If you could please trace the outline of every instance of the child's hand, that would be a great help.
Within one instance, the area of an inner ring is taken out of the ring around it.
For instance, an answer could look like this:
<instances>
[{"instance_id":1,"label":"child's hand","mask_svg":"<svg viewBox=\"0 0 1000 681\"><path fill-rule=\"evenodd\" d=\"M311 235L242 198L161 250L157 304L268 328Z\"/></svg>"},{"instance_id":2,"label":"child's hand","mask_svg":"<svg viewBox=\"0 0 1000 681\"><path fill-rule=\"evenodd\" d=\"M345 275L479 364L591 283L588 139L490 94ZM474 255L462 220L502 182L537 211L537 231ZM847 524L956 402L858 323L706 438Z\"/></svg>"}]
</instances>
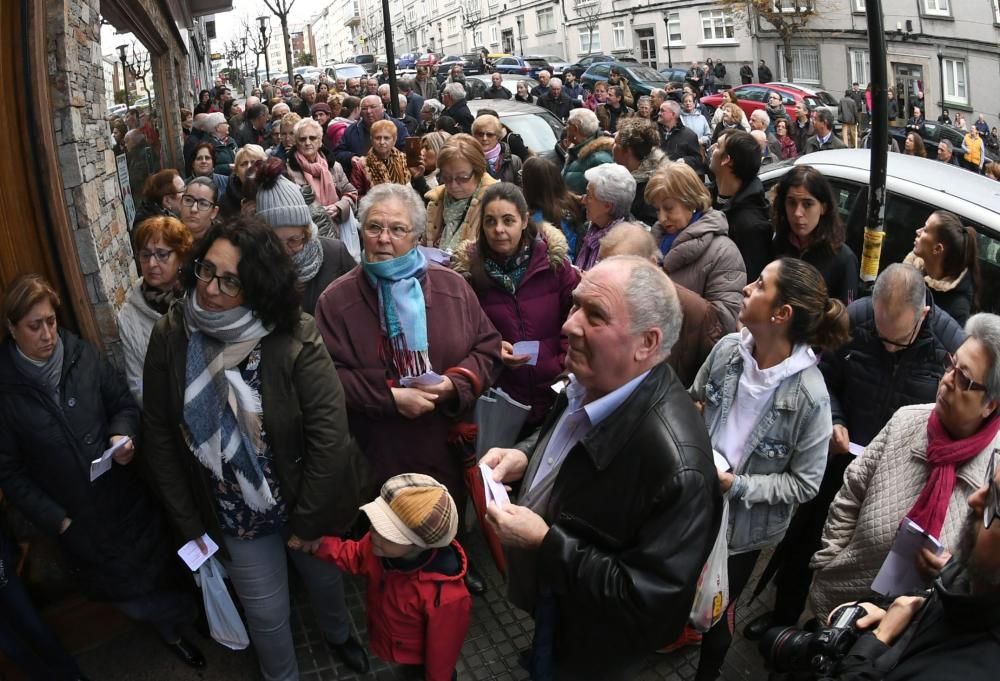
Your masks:
<instances>
[{"instance_id":1,"label":"child's hand","mask_svg":"<svg viewBox=\"0 0 1000 681\"><path fill-rule=\"evenodd\" d=\"M292 535L288 540L287 545L290 549L302 551L311 554L315 552L319 547L322 541L322 538L310 541L303 541L295 535Z\"/></svg>"}]
</instances>

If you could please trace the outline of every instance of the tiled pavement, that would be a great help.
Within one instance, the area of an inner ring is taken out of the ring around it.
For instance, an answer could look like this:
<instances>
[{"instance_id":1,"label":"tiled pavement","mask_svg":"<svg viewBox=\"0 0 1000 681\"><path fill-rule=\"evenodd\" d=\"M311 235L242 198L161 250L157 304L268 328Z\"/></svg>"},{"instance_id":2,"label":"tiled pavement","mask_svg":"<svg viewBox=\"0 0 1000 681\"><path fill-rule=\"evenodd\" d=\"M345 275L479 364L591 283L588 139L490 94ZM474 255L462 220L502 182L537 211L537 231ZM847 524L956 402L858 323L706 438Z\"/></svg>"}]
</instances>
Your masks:
<instances>
[{"instance_id":1,"label":"tiled pavement","mask_svg":"<svg viewBox=\"0 0 1000 681\"><path fill-rule=\"evenodd\" d=\"M260 678L252 650L232 652L194 635L210 662L204 670L196 671L185 667L160 646L151 630L135 627L78 657L84 672L94 681L248 681ZM518 681L528 679L527 673L517 664L517 653L531 643L532 619L504 601L502 579L493 566L483 543L476 538L468 546L470 557L485 574L490 587L485 597L473 599L472 621L457 668L461 681ZM307 602L301 598L294 603L293 627L302 681L407 681L420 678L407 669L372 658L372 672L360 677L337 663L323 641ZM737 636L727 658L722 677L725 681L763 681L767 678L755 645L740 636L741 626L764 608L759 601L748 607L741 607ZM651 655L637 681L688 681L694 677L698 649L688 648L670 655ZM346 585L348 604L361 635L365 638L364 584L362 579L349 577Z\"/></svg>"}]
</instances>

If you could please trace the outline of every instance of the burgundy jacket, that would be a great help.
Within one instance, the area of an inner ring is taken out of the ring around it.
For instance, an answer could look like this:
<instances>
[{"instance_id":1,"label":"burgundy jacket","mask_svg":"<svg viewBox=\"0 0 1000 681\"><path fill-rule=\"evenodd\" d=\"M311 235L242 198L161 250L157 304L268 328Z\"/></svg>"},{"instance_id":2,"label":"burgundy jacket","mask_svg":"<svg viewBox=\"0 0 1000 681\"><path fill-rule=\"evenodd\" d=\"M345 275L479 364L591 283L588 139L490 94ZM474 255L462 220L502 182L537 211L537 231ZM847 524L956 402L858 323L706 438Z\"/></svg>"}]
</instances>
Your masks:
<instances>
[{"instance_id":1,"label":"burgundy jacket","mask_svg":"<svg viewBox=\"0 0 1000 681\"><path fill-rule=\"evenodd\" d=\"M503 339L511 343L537 339L540 343L538 360L536 366L504 367L497 384L516 400L533 407L528 420L529 425L539 425L554 403L556 395L550 386L562 372L568 342L561 330L572 305L572 293L580 280L580 274L569 261L567 242L561 230L543 221L527 270L514 296L485 272L476 241L464 241L458 248L452 264L454 269L469 280L487 316L497 329Z\"/></svg>"},{"instance_id":2,"label":"burgundy jacket","mask_svg":"<svg viewBox=\"0 0 1000 681\"><path fill-rule=\"evenodd\" d=\"M458 394L458 399L416 419L405 418L397 410L390 389L399 385L390 361L382 356L382 333L379 321L378 295L360 266L334 281L321 295L315 313L316 323L333 360L345 392L351 431L367 456L374 472L377 488L394 475L414 472L430 475L446 486L457 501L465 496L461 461L447 445L449 430L461 417L471 421L471 410L478 396L471 381L461 375L450 375ZM434 371L440 374L453 367L463 367L478 376L482 391L491 386L500 369L500 335L483 312L473 292L460 276L440 265L430 264L422 282L427 312L427 327L430 360Z\"/></svg>"}]
</instances>

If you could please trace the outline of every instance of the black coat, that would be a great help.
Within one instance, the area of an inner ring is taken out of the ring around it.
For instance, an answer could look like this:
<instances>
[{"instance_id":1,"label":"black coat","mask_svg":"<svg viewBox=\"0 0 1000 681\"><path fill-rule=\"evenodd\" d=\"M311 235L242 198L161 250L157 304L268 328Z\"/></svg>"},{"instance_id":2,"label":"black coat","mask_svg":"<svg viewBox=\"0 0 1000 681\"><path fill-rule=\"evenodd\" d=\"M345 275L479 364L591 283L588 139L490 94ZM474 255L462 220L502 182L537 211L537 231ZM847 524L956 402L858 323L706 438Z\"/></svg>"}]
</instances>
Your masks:
<instances>
[{"instance_id":1,"label":"black coat","mask_svg":"<svg viewBox=\"0 0 1000 681\"><path fill-rule=\"evenodd\" d=\"M830 394L833 422L847 427L852 442L865 446L872 440L900 407L933 402L943 370L943 363L946 353L954 353L965 339L965 332L949 315L933 305L911 346L890 354L877 336L872 299L867 297L853 302L848 308L851 330L851 341L840 349L822 354L819 367L823 374Z\"/></svg>"},{"instance_id":2,"label":"black coat","mask_svg":"<svg viewBox=\"0 0 1000 681\"><path fill-rule=\"evenodd\" d=\"M465 99L461 99L451 106L446 108L441 112L441 116L448 116L452 118L463 132L471 134L471 129L474 118Z\"/></svg>"},{"instance_id":3,"label":"black coat","mask_svg":"<svg viewBox=\"0 0 1000 681\"><path fill-rule=\"evenodd\" d=\"M313 316L319 297L328 285L351 270L358 264L353 258L345 245L341 240L332 238L321 238L320 242L324 255L323 263L317 275L305 284L302 293L302 310Z\"/></svg>"},{"instance_id":4,"label":"black coat","mask_svg":"<svg viewBox=\"0 0 1000 681\"><path fill-rule=\"evenodd\" d=\"M683 161L693 168L698 175L704 175L705 170L699 141L696 133L683 125L679 117L674 128L669 132L661 128L662 143L661 147L670 160Z\"/></svg>"},{"instance_id":5,"label":"black coat","mask_svg":"<svg viewBox=\"0 0 1000 681\"><path fill-rule=\"evenodd\" d=\"M551 89L537 99L537 105L548 110L562 121L565 121L571 110L580 106L578 102L567 97L565 93L561 92L559 98L553 98Z\"/></svg>"},{"instance_id":6,"label":"black coat","mask_svg":"<svg viewBox=\"0 0 1000 681\"><path fill-rule=\"evenodd\" d=\"M89 479L90 462L101 457L112 435L139 436L139 410L122 378L93 346L67 331L59 331L65 349L60 389L60 404L18 370L13 361L14 344L9 338L0 347L0 486L9 501L42 532L57 537L84 591L96 599L112 601L129 599L152 591L174 551L162 531L161 515L153 497L136 473L142 458L141 442L132 462L126 466L116 464L93 483ZM57 535L62 522L68 516L73 522L62 535Z\"/></svg>"},{"instance_id":7,"label":"black coat","mask_svg":"<svg viewBox=\"0 0 1000 681\"><path fill-rule=\"evenodd\" d=\"M499 99L508 100L512 98L512 93L506 88L501 85L499 88L494 88L492 85L484 91L482 98L485 99Z\"/></svg>"},{"instance_id":8,"label":"black coat","mask_svg":"<svg viewBox=\"0 0 1000 681\"><path fill-rule=\"evenodd\" d=\"M856 255L845 243L834 252L828 244L818 244L801 252L779 235L775 239L775 257L792 257L799 258L812 265L820 272L826 284L828 297L840 299L846 306L853 299L857 291L859 276L859 265Z\"/></svg>"},{"instance_id":9,"label":"black coat","mask_svg":"<svg viewBox=\"0 0 1000 681\"><path fill-rule=\"evenodd\" d=\"M510 585L523 587L525 575L535 575L539 589L551 591L556 602L555 654L558 679L611 681L626 678L625 670L680 634L689 614L697 580L720 526L722 503L717 474L711 461L711 445L702 418L671 368L662 362L649 373L625 402L570 450L557 474L550 497L542 515L551 526L541 546L535 552L509 551ZM568 401L563 391L541 430L534 456L539 455Z\"/></svg>"},{"instance_id":10,"label":"black coat","mask_svg":"<svg viewBox=\"0 0 1000 681\"><path fill-rule=\"evenodd\" d=\"M974 285L971 276L967 271L957 283L946 290L942 290L935 287L928 286L933 296L934 303L948 313L959 324L963 326L974 311Z\"/></svg>"},{"instance_id":11,"label":"black coat","mask_svg":"<svg viewBox=\"0 0 1000 681\"><path fill-rule=\"evenodd\" d=\"M732 197L727 208L716 205L726 216L729 226L729 236L738 247L743 257L746 268L748 282L756 281L764 267L774 259L773 230L769 214L769 204L760 179L756 177ZM713 202L717 197L717 189L713 184L712 189Z\"/></svg>"}]
</instances>

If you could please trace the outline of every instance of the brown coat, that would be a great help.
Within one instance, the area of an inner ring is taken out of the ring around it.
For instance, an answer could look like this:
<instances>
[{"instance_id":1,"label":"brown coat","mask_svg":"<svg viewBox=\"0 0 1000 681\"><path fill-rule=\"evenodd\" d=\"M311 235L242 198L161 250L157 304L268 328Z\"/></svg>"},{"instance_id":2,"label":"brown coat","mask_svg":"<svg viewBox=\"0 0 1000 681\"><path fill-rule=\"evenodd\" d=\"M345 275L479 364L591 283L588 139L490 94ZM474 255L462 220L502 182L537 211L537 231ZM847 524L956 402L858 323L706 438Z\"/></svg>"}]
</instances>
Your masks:
<instances>
[{"instance_id":1,"label":"brown coat","mask_svg":"<svg viewBox=\"0 0 1000 681\"><path fill-rule=\"evenodd\" d=\"M378 295L364 273L361 266L336 281L321 295L316 311L316 321L344 387L351 430L373 467L377 486L396 474L414 472L430 475L448 487L453 496L461 499L463 484L461 463L446 443L449 431L462 415L468 418L478 396L469 380L463 376L450 375L459 395L456 400L416 419L405 418L397 411L390 387L398 387L398 378L380 351L383 334L380 327ZM500 358L501 337L482 310L473 291L459 274L431 263L422 282L427 311L427 327L431 367L440 375L452 367L464 367L480 378L483 391L492 385L502 366Z\"/></svg>"},{"instance_id":2,"label":"brown coat","mask_svg":"<svg viewBox=\"0 0 1000 681\"><path fill-rule=\"evenodd\" d=\"M426 227L422 240L425 245L437 247L443 233L443 206L446 186L440 185L425 194L424 198L428 201ZM474 194L465 218L459 228L460 236L459 241L475 240L479 234L480 217L479 203L484 191L491 185L498 182L487 174L482 177L479 187Z\"/></svg>"},{"instance_id":3,"label":"brown coat","mask_svg":"<svg viewBox=\"0 0 1000 681\"><path fill-rule=\"evenodd\" d=\"M681 383L686 387L691 386L699 370L717 341L725 334L715 308L702 297L681 285L674 282L681 308L683 317L679 338L672 348L666 361L674 370Z\"/></svg>"}]
</instances>

